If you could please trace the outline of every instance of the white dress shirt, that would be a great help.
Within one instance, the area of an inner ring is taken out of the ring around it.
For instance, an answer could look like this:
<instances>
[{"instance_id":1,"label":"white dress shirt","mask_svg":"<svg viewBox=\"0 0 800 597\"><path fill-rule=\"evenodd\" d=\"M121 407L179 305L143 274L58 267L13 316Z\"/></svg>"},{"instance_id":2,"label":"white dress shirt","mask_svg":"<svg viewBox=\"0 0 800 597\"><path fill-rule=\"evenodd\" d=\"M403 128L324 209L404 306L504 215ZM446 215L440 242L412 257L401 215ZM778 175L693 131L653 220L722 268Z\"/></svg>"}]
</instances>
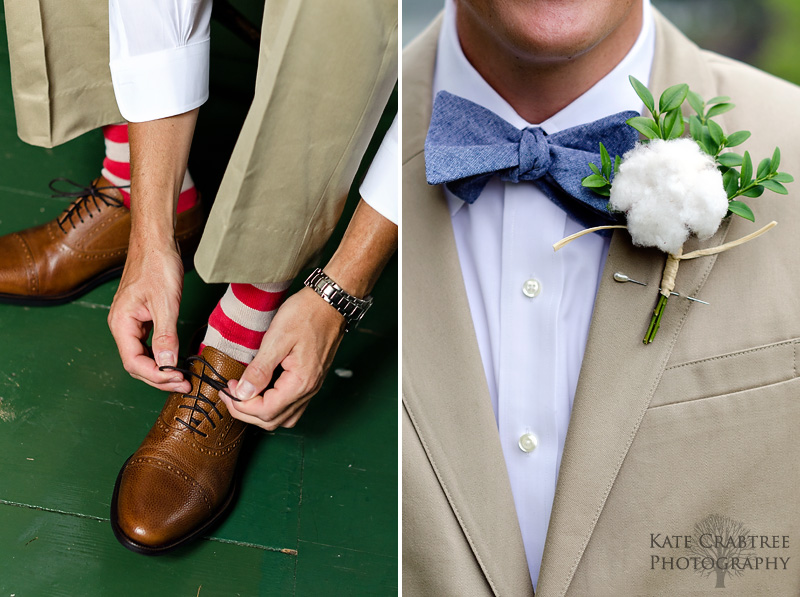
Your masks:
<instances>
[{"instance_id":1,"label":"white dress shirt","mask_svg":"<svg viewBox=\"0 0 800 597\"><path fill-rule=\"evenodd\" d=\"M361 197L373 208L396 225L398 224L399 177L399 144L398 119L396 115L393 122L385 136L359 189Z\"/></svg>"},{"instance_id":2,"label":"white dress shirt","mask_svg":"<svg viewBox=\"0 0 800 597\"><path fill-rule=\"evenodd\" d=\"M109 0L110 67L116 99L122 116L130 122L143 122L172 116L190 111L202 105L209 97L209 73L211 0ZM399 190L397 182L398 156L397 122L387 134L360 190L365 201L385 217L397 224Z\"/></svg>"},{"instance_id":3,"label":"white dress shirt","mask_svg":"<svg viewBox=\"0 0 800 597\"><path fill-rule=\"evenodd\" d=\"M163 118L187 112L201 106L208 99L211 0L109 0L110 67L117 103L123 117L130 122L141 122Z\"/></svg>"},{"instance_id":4,"label":"white dress shirt","mask_svg":"<svg viewBox=\"0 0 800 597\"><path fill-rule=\"evenodd\" d=\"M544 195L533 182L505 183L493 177L475 203L467 204L446 190L461 268L509 476L533 586L537 583L567 428L586 343L595 296L609 246L608 239L595 234L582 237L555 254L552 244L584 227ZM558 113L539 125L526 122L477 72L463 54L456 29L454 2L447 0L438 48L432 93L444 90L484 106L520 129L538 125L549 135L624 110L640 111L643 106L628 82L628 74L648 82L655 46L655 30L649 0L644 0L643 30L627 56L601 81Z\"/></svg>"}]
</instances>

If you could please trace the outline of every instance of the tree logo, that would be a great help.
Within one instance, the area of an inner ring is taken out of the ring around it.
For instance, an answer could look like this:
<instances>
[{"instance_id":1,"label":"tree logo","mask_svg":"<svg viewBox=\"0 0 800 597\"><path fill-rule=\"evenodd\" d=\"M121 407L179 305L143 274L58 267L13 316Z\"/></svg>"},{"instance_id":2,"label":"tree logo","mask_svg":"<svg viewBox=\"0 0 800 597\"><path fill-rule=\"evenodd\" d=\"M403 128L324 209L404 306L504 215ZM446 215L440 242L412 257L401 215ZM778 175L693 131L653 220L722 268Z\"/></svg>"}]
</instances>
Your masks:
<instances>
[{"instance_id":1,"label":"tree logo","mask_svg":"<svg viewBox=\"0 0 800 597\"><path fill-rule=\"evenodd\" d=\"M747 539L752 536L750 530L742 523L727 516L716 514L712 514L695 524L693 532L690 552L702 560L705 565L695 568L695 572L703 576L710 576L715 573L716 581L715 588L725 588L726 577L741 576L748 567L741 565L755 556L754 544Z\"/></svg>"}]
</instances>

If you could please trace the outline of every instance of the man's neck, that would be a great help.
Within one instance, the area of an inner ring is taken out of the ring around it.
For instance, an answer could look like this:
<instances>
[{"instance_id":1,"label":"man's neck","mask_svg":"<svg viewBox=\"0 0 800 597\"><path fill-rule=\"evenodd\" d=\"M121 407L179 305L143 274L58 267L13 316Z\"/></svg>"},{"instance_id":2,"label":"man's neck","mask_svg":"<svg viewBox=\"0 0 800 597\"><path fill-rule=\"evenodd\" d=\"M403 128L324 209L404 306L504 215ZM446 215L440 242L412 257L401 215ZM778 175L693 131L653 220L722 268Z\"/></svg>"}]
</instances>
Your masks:
<instances>
[{"instance_id":1,"label":"man's neck","mask_svg":"<svg viewBox=\"0 0 800 597\"><path fill-rule=\"evenodd\" d=\"M531 123L542 123L570 104L608 74L628 53L636 41L642 28L642 2L634 2L630 13L619 26L592 47L572 57L552 57L540 58L522 54L503 42L468 10L457 9L456 22L459 39L465 56L482 77L507 101L522 118Z\"/></svg>"}]
</instances>

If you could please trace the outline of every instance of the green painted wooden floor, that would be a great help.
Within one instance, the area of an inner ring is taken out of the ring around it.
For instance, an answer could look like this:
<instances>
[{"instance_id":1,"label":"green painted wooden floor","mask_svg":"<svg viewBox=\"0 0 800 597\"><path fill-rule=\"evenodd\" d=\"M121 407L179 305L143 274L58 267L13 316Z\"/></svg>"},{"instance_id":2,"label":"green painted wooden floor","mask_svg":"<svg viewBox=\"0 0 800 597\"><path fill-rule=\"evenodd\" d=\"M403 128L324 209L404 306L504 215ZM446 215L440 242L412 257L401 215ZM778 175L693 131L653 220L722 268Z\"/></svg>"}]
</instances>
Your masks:
<instances>
[{"instance_id":1,"label":"green painted wooden floor","mask_svg":"<svg viewBox=\"0 0 800 597\"><path fill-rule=\"evenodd\" d=\"M186 595L388 595L397 593L397 265L393 259L375 291L376 303L360 330L346 337L332 368L352 371L352 377L331 374L296 429L256 433L246 456L241 495L227 520L206 539L173 554L152 559L126 551L114 540L107 518L111 493L120 465L137 447L160 410L166 395L130 378L122 369L105 321L118 282L110 282L72 304L59 307L33 308L0 305L0 596ZM95 131L52 151L28 146L16 138L4 20L0 40L0 235L54 218L66 205L68 200L50 198L46 182L59 175L86 183L99 173L103 137ZM210 198L218 184L252 91L256 53L213 23L212 98L202 111L190 165L199 188ZM187 274L179 326L183 352L225 288L204 285L192 271ZM258 21L258 2L240 6Z\"/></svg>"}]
</instances>

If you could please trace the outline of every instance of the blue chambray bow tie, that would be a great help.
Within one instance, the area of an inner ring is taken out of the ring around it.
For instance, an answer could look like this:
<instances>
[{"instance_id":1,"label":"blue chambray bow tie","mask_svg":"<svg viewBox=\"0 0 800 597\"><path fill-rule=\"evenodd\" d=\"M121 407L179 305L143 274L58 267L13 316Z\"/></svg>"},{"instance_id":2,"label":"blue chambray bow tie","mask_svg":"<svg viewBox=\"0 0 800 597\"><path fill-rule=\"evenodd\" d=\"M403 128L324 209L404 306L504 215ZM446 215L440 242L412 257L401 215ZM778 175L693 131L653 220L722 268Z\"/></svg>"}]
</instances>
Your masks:
<instances>
[{"instance_id":1,"label":"blue chambray bow tie","mask_svg":"<svg viewBox=\"0 0 800 597\"><path fill-rule=\"evenodd\" d=\"M474 203L492 176L498 175L501 180L510 182L535 181L549 198L587 227L616 222L617 217L606 209L607 199L582 186L581 179L590 174L589 162L600 165L599 142L603 142L611 156L622 155L633 147L639 134L624 121L639 114L633 111L621 112L596 121L547 135L539 128L531 127L520 130L489 110L464 98L442 91L435 96L430 126L425 144L426 175L429 184L444 184L454 194L468 203Z\"/></svg>"}]
</instances>

